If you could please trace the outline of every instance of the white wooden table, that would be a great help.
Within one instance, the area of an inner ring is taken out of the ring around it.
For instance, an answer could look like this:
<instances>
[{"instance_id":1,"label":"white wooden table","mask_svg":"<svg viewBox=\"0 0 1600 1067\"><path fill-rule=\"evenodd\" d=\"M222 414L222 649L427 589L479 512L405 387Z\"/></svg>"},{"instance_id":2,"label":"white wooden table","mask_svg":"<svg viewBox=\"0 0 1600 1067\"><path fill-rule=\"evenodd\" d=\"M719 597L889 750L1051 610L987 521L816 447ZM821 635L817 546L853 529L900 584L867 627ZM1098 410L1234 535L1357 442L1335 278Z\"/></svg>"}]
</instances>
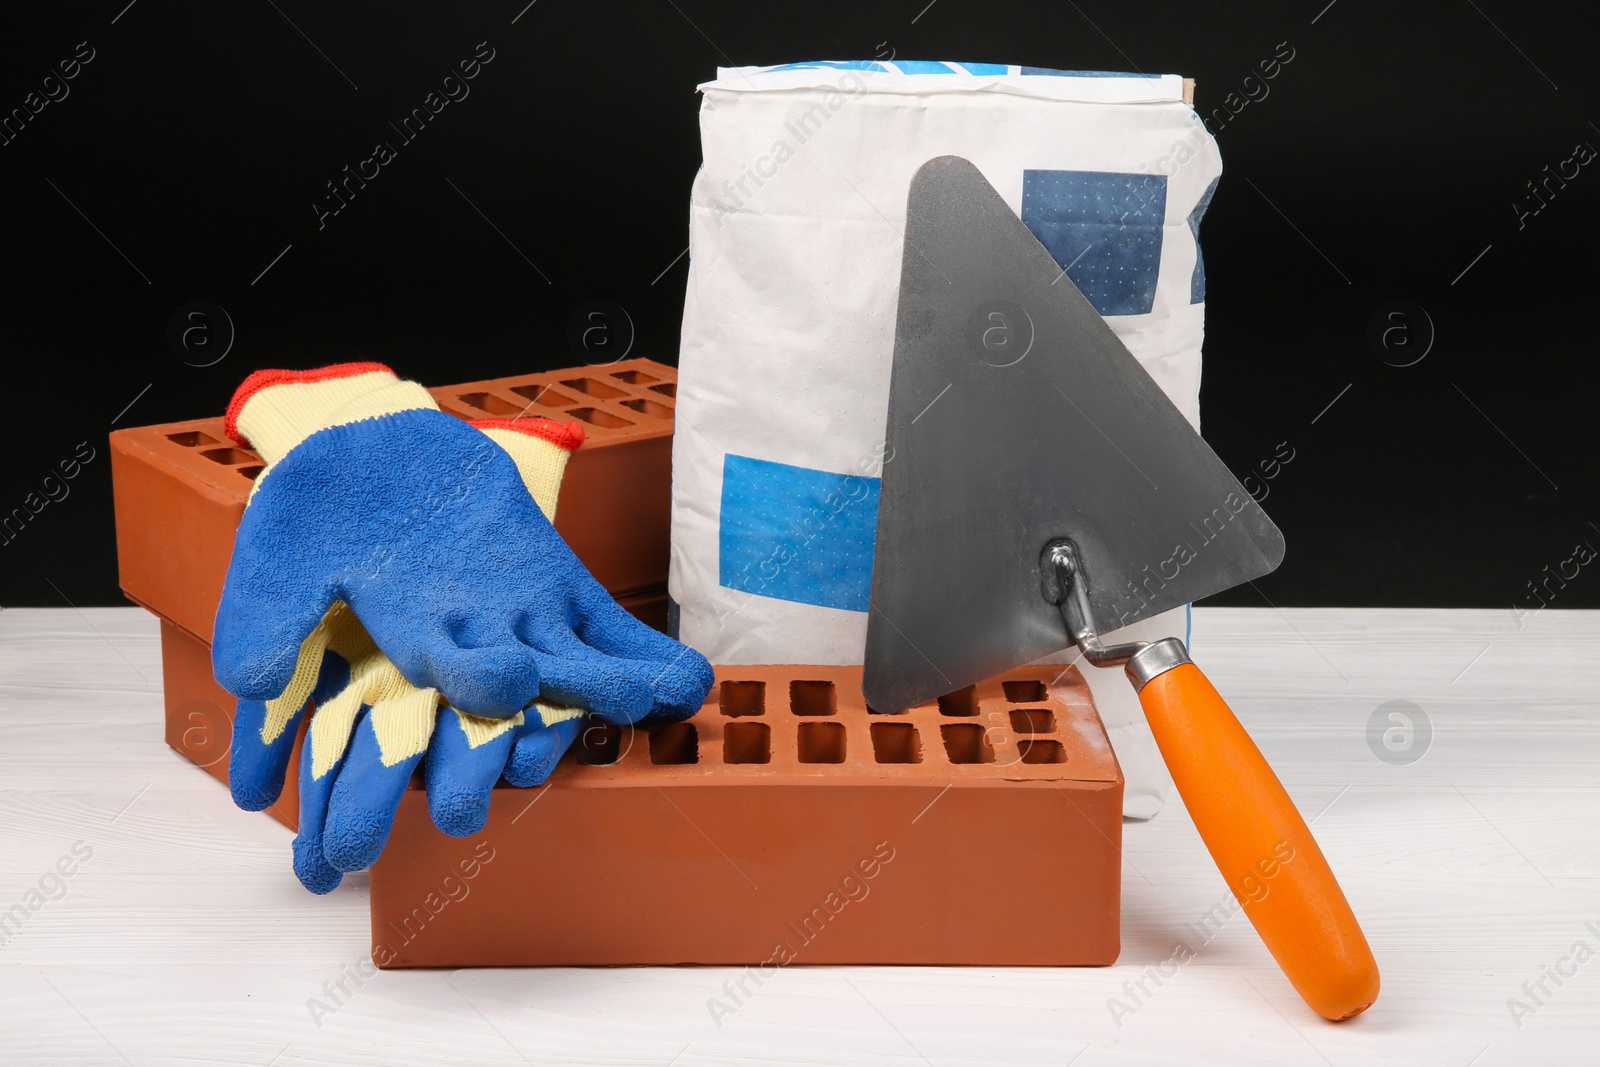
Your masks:
<instances>
[{"instance_id":1,"label":"white wooden table","mask_svg":"<svg viewBox=\"0 0 1600 1067\"><path fill-rule=\"evenodd\" d=\"M368 956L365 877L321 899L302 891L289 869L289 832L264 816L237 811L220 785L163 745L157 625L138 609L0 611L0 910L25 905L17 933L0 933L0 1063L415 1064L1035 1064L1490 1065L1600 1062L1600 962L1570 956L1578 942L1600 954L1600 614L1545 611L1518 624L1508 611L1197 610L1194 649L1304 810L1365 927L1383 972L1383 994L1373 1009L1347 1024L1325 1024L1301 1004L1240 914L1203 929L1212 907L1230 900L1180 803L1125 831L1122 959L1115 967L1094 969L785 968L718 1025L706 1004L737 971L712 968L387 972L352 983L332 1013L316 1019L308 1003ZM1413 701L1434 731L1426 756L1403 766L1379 759L1366 740L1369 717L1388 700ZM951 921L1019 922L1051 886L1018 886L1013 900L951 902ZM1195 956L1158 985L1150 977L1182 941ZM558 901L529 900L559 924Z\"/></svg>"}]
</instances>

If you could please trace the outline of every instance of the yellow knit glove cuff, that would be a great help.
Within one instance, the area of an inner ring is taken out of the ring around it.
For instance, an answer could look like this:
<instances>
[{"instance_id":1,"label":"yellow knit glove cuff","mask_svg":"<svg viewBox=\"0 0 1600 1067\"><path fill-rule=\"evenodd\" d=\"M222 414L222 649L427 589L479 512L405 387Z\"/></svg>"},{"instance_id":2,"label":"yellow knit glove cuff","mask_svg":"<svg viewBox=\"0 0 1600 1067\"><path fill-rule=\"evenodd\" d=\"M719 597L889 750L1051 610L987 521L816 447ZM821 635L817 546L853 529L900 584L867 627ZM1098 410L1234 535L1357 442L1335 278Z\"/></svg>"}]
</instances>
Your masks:
<instances>
[{"instance_id":1,"label":"yellow knit glove cuff","mask_svg":"<svg viewBox=\"0 0 1600 1067\"><path fill-rule=\"evenodd\" d=\"M439 408L431 396L420 384L400 380L389 367L376 363L347 363L306 371L268 370L254 372L236 391L226 414L226 431L238 443L255 448L270 468L303 440L322 429L409 410Z\"/></svg>"}]
</instances>

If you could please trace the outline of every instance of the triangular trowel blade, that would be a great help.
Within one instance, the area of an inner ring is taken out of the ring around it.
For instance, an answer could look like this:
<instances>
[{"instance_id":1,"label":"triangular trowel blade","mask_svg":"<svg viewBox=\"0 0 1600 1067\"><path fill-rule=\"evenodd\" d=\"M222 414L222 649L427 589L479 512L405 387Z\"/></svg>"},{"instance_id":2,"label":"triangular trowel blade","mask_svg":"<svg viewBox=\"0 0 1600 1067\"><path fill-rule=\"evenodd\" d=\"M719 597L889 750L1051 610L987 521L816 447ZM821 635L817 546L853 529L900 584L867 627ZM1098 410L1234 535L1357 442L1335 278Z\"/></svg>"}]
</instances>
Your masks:
<instances>
[{"instance_id":1,"label":"triangular trowel blade","mask_svg":"<svg viewBox=\"0 0 1600 1067\"><path fill-rule=\"evenodd\" d=\"M866 700L880 712L901 710L1068 647L1071 640L1058 610L1043 594L1039 559L1047 543L1066 536L1077 543L1087 577L1090 605L1102 630L1110 630L1270 573L1284 555L1283 536L979 171L961 157L943 156L923 164L910 186L863 683Z\"/></svg>"}]
</instances>

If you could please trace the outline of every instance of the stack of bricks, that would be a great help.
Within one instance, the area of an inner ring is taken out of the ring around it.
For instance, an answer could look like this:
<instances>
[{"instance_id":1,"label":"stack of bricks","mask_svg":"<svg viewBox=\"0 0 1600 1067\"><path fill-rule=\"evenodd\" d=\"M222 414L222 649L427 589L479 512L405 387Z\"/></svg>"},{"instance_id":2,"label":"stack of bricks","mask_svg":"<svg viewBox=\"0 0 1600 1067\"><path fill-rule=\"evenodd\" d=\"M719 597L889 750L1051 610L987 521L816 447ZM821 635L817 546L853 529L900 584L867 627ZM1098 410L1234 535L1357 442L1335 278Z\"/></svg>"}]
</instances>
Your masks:
<instances>
[{"instance_id":1,"label":"stack of bricks","mask_svg":"<svg viewBox=\"0 0 1600 1067\"><path fill-rule=\"evenodd\" d=\"M876 714L861 699L859 666L721 666L705 707L690 721L638 731L590 719L548 783L536 789L495 788L485 831L462 840L433 828L418 781L404 795L388 846L370 873L373 959L381 967L638 964L743 964L763 979L789 963L1079 965L1112 963L1118 954L1122 777L1083 679L1075 669L1028 667L953 693L896 717ZM225 782L233 702L212 680L208 639L239 521L261 458L228 442L219 417L115 432L111 438L121 586L129 597L160 616L168 744ZM567 465L555 525L596 578L639 617L660 627L665 619L674 369L644 359L615 364L468 383L431 390L442 410L464 419L534 414L583 423L587 440ZM292 828L298 813L294 764L273 815Z\"/></svg>"}]
</instances>

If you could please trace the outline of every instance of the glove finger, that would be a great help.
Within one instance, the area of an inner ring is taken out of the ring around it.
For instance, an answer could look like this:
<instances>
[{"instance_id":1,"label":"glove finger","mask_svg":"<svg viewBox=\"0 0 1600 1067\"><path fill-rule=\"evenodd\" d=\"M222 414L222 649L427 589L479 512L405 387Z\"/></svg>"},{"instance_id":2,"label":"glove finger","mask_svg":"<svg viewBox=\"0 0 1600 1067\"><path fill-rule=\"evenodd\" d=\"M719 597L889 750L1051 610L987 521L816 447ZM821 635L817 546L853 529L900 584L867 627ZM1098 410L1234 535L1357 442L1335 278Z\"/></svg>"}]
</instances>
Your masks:
<instances>
[{"instance_id":1,"label":"glove finger","mask_svg":"<svg viewBox=\"0 0 1600 1067\"><path fill-rule=\"evenodd\" d=\"M550 726L543 726L532 720L516 737L510 758L506 763L504 776L511 785L524 788L540 785L548 779L563 755L579 735L584 719L579 717L562 721Z\"/></svg>"},{"instance_id":2,"label":"glove finger","mask_svg":"<svg viewBox=\"0 0 1600 1067\"><path fill-rule=\"evenodd\" d=\"M313 893L326 894L336 888L342 880L342 874L329 864L325 856L323 839L329 799L345 756L343 750L325 767L319 769L313 752L314 734L308 731L301 752L299 784L300 810L296 836L292 844L294 870L301 883Z\"/></svg>"},{"instance_id":3,"label":"glove finger","mask_svg":"<svg viewBox=\"0 0 1600 1067\"><path fill-rule=\"evenodd\" d=\"M338 773L329 801L323 848L327 862L340 871L352 872L372 865L386 844L401 797L429 742L437 715L437 694L429 690L410 690L402 695L377 702L356 726L348 755Z\"/></svg>"},{"instance_id":4,"label":"glove finger","mask_svg":"<svg viewBox=\"0 0 1600 1067\"><path fill-rule=\"evenodd\" d=\"M443 709L426 757L424 772L430 815L437 828L449 835L460 837L479 832L487 820L491 791L500 777L510 755L515 738L526 722L522 714L509 719L491 719L464 715L454 709Z\"/></svg>"},{"instance_id":5,"label":"glove finger","mask_svg":"<svg viewBox=\"0 0 1600 1067\"><path fill-rule=\"evenodd\" d=\"M248 811L260 811L274 804L281 794L287 767L304 709L297 710L285 722L270 724L266 702L239 700L234 717L228 769L230 791L237 806Z\"/></svg>"},{"instance_id":6,"label":"glove finger","mask_svg":"<svg viewBox=\"0 0 1600 1067\"><path fill-rule=\"evenodd\" d=\"M478 647L460 647L445 636L414 649L390 643L375 627L368 627L376 643L413 686L438 690L449 705L469 714L490 718L509 718L536 700L540 691L540 672L534 652L520 642L507 629L503 641Z\"/></svg>"},{"instance_id":7,"label":"glove finger","mask_svg":"<svg viewBox=\"0 0 1600 1067\"><path fill-rule=\"evenodd\" d=\"M541 683L540 698L553 703L583 708L619 725L633 724L652 712L656 701L650 682L658 671L651 665L605 655L570 637L552 642L554 651L537 653Z\"/></svg>"},{"instance_id":8,"label":"glove finger","mask_svg":"<svg viewBox=\"0 0 1600 1067\"><path fill-rule=\"evenodd\" d=\"M291 711L279 700L269 702L239 700L234 717L229 767L230 790L236 804L243 809L253 811L263 810L278 800L285 781L287 768L301 720L309 701L303 701ZM349 669L342 657L329 653L323 656L318 679L309 700L320 700L348 685Z\"/></svg>"},{"instance_id":9,"label":"glove finger","mask_svg":"<svg viewBox=\"0 0 1600 1067\"><path fill-rule=\"evenodd\" d=\"M703 703L713 681L713 671L708 661L699 652L654 630L631 615L602 590L600 597L590 597L581 607L583 620L577 636L587 645L605 655L649 665L651 669L646 674L654 696L655 707L646 719L647 723L677 721L693 715Z\"/></svg>"}]
</instances>

